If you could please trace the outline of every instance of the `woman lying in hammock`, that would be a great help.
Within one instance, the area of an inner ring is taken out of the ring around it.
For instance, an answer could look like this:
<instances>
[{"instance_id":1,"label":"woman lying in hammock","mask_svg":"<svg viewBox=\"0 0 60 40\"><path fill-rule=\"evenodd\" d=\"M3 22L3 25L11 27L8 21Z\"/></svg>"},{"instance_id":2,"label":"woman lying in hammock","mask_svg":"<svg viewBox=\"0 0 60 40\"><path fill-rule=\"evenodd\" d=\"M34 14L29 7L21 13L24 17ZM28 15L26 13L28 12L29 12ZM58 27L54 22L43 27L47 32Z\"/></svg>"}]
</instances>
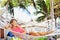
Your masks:
<instances>
[{"instance_id":1,"label":"woman lying in hammock","mask_svg":"<svg viewBox=\"0 0 60 40\"><path fill-rule=\"evenodd\" d=\"M17 33L27 34L26 33L26 32L21 26L17 24L17 20L15 19L11 19L10 24L5 27L5 29L11 30L8 32L8 36L12 37ZM15 33L14 34L14 32L15 32Z\"/></svg>"}]
</instances>

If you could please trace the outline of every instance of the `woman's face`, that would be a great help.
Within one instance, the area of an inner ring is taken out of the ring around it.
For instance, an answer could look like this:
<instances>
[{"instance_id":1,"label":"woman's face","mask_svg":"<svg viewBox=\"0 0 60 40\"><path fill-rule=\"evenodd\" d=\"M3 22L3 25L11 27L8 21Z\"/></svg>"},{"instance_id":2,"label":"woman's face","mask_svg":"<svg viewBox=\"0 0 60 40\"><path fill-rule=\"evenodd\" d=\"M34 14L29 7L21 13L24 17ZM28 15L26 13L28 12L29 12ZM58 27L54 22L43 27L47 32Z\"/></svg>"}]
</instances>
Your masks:
<instances>
[{"instance_id":1,"label":"woman's face","mask_svg":"<svg viewBox=\"0 0 60 40\"><path fill-rule=\"evenodd\" d=\"M15 26L17 25L17 22L14 20L13 19L12 25Z\"/></svg>"}]
</instances>

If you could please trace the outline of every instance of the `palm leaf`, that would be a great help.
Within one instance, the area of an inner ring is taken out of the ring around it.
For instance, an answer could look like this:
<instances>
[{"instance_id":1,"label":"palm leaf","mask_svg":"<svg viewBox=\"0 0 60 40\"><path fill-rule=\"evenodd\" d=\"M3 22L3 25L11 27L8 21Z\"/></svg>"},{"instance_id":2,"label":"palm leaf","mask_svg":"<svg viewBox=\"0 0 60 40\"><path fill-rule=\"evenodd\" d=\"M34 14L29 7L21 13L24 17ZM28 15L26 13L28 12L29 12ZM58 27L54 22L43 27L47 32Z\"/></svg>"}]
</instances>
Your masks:
<instances>
[{"instance_id":1,"label":"palm leaf","mask_svg":"<svg viewBox=\"0 0 60 40\"><path fill-rule=\"evenodd\" d=\"M42 17L38 17L36 21L39 22L43 21L45 17L46 16L40 16Z\"/></svg>"},{"instance_id":2,"label":"palm leaf","mask_svg":"<svg viewBox=\"0 0 60 40\"><path fill-rule=\"evenodd\" d=\"M37 0L37 4L46 14L47 12L47 7L44 0Z\"/></svg>"}]
</instances>

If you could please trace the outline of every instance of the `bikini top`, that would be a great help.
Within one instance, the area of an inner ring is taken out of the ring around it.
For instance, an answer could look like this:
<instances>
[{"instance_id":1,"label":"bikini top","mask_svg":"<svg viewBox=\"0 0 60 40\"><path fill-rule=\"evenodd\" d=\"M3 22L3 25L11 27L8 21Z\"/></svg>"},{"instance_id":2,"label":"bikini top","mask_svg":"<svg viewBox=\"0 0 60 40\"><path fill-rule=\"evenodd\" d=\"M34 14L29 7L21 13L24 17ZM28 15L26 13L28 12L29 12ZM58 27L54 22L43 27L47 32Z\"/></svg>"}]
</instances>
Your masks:
<instances>
[{"instance_id":1,"label":"bikini top","mask_svg":"<svg viewBox=\"0 0 60 40\"><path fill-rule=\"evenodd\" d=\"M15 27L13 26L11 27L12 31L23 33L24 31L25 30L21 27L19 26Z\"/></svg>"}]
</instances>

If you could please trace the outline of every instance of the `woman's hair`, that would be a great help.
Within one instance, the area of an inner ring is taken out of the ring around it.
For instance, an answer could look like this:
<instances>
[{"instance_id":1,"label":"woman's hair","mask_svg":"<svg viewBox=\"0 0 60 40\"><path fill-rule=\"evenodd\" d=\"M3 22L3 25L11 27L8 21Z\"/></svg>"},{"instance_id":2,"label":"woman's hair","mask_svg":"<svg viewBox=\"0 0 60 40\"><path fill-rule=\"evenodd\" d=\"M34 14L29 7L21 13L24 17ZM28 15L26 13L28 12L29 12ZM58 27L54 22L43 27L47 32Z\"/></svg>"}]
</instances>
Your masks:
<instances>
[{"instance_id":1,"label":"woman's hair","mask_svg":"<svg viewBox=\"0 0 60 40\"><path fill-rule=\"evenodd\" d=\"M17 23L17 20L15 19L11 19L10 24L14 22L12 21L16 21Z\"/></svg>"}]
</instances>

